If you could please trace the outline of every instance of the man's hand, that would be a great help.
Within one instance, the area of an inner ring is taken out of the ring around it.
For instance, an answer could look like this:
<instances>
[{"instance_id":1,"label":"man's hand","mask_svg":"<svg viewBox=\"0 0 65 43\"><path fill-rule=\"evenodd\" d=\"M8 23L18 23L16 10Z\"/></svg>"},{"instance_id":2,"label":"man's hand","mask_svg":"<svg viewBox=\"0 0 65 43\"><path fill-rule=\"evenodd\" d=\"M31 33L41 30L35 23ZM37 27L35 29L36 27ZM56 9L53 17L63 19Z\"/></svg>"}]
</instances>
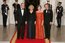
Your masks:
<instances>
[{"instance_id":1,"label":"man's hand","mask_svg":"<svg viewBox=\"0 0 65 43\"><path fill-rule=\"evenodd\" d=\"M7 13L4 14L7 15Z\"/></svg>"},{"instance_id":2,"label":"man's hand","mask_svg":"<svg viewBox=\"0 0 65 43\"><path fill-rule=\"evenodd\" d=\"M15 21L16 24L19 22Z\"/></svg>"},{"instance_id":3,"label":"man's hand","mask_svg":"<svg viewBox=\"0 0 65 43\"><path fill-rule=\"evenodd\" d=\"M59 10L56 11L59 12Z\"/></svg>"},{"instance_id":4,"label":"man's hand","mask_svg":"<svg viewBox=\"0 0 65 43\"><path fill-rule=\"evenodd\" d=\"M51 26L53 23L54 22L50 22Z\"/></svg>"}]
</instances>

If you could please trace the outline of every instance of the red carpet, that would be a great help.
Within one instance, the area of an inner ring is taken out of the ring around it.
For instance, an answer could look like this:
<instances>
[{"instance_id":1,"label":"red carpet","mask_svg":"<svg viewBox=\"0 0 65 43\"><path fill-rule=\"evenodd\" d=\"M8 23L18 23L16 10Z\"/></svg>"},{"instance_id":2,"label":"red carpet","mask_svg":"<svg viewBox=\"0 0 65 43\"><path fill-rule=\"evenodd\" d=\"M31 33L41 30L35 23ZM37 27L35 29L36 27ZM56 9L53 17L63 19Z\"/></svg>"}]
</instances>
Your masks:
<instances>
[{"instance_id":1,"label":"red carpet","mask_svg":"<svg viewBox=\"0 0 65 43\"><path fill-rule=\"evenodd\" d=\"M43 39L27 39L26 37L27 33L26 35L27 29L27 24L25 28L26 29L25 32L25 37L22 41L22 39L17 39L16 38L15 43L45 43L45 40ZM15 32L10 42L11 43L12 43L12 41L15 36L16 32Z\"/></svg>"},{"instance_id":2,"label":"red carpet","mask_svg":"<svg viewBox=\"0 0 65 43\"><path fill-rule=\"evenodd\" d=\"M25 40L19 39L18 41L17 39L15 43L45 43L43 39L30 39L32 40L28 39L23 39Z\"/></svg>"}]
</instances>

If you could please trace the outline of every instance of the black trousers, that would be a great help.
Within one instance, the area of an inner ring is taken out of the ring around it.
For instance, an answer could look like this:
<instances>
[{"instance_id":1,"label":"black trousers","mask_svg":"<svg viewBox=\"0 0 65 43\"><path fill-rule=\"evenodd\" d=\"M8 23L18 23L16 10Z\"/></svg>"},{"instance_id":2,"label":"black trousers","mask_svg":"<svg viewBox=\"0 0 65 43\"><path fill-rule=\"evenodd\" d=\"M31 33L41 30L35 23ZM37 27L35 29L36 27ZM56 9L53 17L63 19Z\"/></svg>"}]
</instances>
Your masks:
<instances>
[{"instance_id":1,"label":"black trousers","mask_svg":"<svg viewBox=\"0 0 65 43\"><path fill-rule=\"evenodd\" d=\"M57 16L57 21L58 27L61 27L61 16L59 19Z\"/></svg>"},{"instance_id":2,"label":"black trousers","mask_svg":"<svg viewBox=\"0 0 65 43\"><path fill-rule=\"evenodd\" d=\"M44 24L45 34L45 38L51 39L50 38L50 36L51 26L49 22L48 24Z\"/></svg>"},{"instance_id":3,"label":"black trousers","mask_svg":"<svg viewBox=\"0 0 65 43\"><path fill-rule=\"evenodd\" d=\"M29 22L28 20L28 29L27 34L27 38L34 39L35 39L35 26L34 21L30 20Z\"/></svg>"},{"instance_id":4,"label":"black trousers","mask_svg":"<svg viewBox=\"0 0 65 43\"><path fill-rule=\"evenodd\" d=\"M7 15L3 14L3 26L6 27L7 21Z\"/></svg>"},{"instance_id":5,"label":"black trousers","mask_svg":"<svg viewBox=\"0 0 65 43\"><path fill-rule=\"evenodd\" d=\"M21 39L24 39L25 29L25 21L22 22L20 21L17 26L17 38L19 39L21 36Z\"/></svg>"}]
</instances>

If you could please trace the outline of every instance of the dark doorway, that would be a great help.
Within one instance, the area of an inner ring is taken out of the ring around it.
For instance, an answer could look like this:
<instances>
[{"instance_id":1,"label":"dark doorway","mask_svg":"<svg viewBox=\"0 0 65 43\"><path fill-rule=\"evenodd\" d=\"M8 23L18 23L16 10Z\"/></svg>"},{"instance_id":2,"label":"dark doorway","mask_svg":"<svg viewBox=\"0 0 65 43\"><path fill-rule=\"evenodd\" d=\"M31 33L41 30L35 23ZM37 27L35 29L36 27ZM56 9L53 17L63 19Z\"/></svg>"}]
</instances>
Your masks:
<instances>
[{"instance_id":1,"label":"dark doorway","mask_svg":"<svg viewBox=\"0 0 65 43\"><path fill-rule=\"evenodd\" d=\"M35 7L35 11L37 7L40 3L40 0L25 0L26 8L27 9L29 8L27 7L31 4L33 4Z\"/></svg>"}]
</instances>

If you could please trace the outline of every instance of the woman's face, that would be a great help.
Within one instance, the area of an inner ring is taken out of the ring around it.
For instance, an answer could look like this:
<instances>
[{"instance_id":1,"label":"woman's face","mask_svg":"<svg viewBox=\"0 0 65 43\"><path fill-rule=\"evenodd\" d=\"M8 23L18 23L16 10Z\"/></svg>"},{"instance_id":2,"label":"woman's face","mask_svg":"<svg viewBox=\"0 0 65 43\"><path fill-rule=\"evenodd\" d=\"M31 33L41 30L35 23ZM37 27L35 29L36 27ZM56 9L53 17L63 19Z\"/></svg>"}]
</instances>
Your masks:
<instances>
[{"instance_id":1,"label":"woman's face","mask_svg":"<svg viewBox=\"0 0 65 43\"><path fill-rule=\"evenodd\" d=\"M28 9L33 10L34 9L33 6L29 6L31 7Z\"/></svg>"},{"instance_id":2,"label":"woman's face","mask_svg":"<svg viewBox=\"0 0 65 43\"><path fill-rule=\"evenodd\" d=\"M38 6L38 10L41 10L41 8L42 7Z\"/></svg>"}]
</instances>

